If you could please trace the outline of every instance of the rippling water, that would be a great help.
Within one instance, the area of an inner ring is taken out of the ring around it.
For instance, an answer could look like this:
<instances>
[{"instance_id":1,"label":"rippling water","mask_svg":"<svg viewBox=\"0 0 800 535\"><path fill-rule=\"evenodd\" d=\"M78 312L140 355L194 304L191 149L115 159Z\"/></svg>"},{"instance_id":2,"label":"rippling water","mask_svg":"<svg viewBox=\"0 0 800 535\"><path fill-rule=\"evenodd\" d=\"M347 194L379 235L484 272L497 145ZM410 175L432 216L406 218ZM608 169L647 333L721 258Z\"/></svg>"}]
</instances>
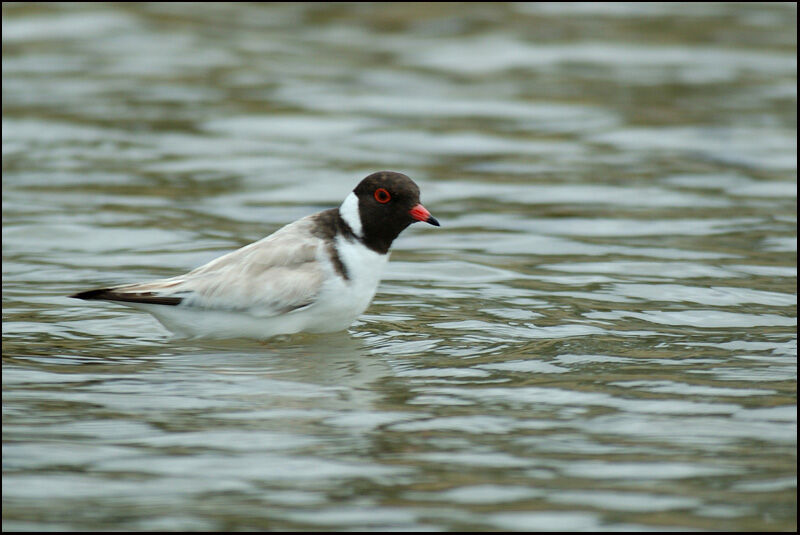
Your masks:
<instances>
[{"instance_id":1,"label":"rippling water","mask_svg":"<svg viewBox=\"0 0 800 535\"><path fill-rule=\"evenodd\" d=\"M794 4L149 4L3 4L3 528L17 530L243 530L247 529L410 530L796 530L796 155L796 8ZM72 301L64 296L81 289L179 274L310 213L338 204L362 176L381 168L405 172L420 183L424 203L443 224L441 229L413 227L398 240L385 278L369 311L346 333L223 342L173 340L152 317L119 306Z\"/></svg>"}]
</instances>

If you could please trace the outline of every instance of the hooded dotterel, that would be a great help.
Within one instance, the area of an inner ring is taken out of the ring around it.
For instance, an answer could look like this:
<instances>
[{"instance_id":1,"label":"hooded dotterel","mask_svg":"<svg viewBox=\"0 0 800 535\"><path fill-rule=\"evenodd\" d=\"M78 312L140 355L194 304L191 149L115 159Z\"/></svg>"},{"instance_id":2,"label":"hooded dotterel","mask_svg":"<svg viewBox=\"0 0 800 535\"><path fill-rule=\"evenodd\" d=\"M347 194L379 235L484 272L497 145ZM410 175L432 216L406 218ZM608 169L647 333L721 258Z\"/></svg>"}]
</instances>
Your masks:
<instances>
[{"instance_id":1,"label":"hooded dotterel","mask_svg":"<svg viewBox=\"0 0 800 535\"><path fill-rule=\"evenodd\" d=\"M226 338L243 337L265 339L276 335L300 332L331 332L346 329L369 305L375 293L393 241L410 224L420 221L439 226L438 222L420 202L418 186L405 174L384 171L372 174L363 179L339 207L310 215L285 226L265 238L220 257L181 276L148 282L82 292L71 296L78 299L114 301L149 312L171 331L184 336Z\"/></svg>"}]
</instances>

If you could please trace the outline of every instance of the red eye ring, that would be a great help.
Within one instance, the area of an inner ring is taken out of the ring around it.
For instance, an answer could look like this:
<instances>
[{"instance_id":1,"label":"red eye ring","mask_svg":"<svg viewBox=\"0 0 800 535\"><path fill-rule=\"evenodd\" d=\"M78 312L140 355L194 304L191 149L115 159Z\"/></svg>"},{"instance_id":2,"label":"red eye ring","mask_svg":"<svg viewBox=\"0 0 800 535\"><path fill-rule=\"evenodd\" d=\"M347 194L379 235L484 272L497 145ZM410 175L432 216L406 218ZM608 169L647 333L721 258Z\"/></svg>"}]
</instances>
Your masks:
<instances>
[{"instance_id":1,"label":"red eye ring","mask_svg":"<svg viewBox=\"0 0 800 535\"><path fill-rule=\"evenodd\" d=\"M386 189L382 188L378 188L374 193L374 197L376 201L382 204L388 203L391 199L391 195Z\"/></svg>"}]
</instances>

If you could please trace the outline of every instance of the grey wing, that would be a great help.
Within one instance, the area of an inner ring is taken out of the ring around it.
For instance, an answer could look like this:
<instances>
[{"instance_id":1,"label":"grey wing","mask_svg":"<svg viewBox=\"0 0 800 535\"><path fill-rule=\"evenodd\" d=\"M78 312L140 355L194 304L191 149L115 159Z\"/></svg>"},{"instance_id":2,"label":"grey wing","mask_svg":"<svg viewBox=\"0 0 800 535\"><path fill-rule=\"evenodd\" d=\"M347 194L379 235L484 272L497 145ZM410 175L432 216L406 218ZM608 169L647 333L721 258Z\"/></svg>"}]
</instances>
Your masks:
<instances>
[{"instance_id":1,"label":"grey wing","mask_svg":"<svg viewBox=\"0 0 800 535\"><path fill-rule=\"evenodd\" d=\"M322 240L307 232L310 221L304 218L279 230L268 237L218 258L184 275L172 278L87 292L74 296L81 298L172 305L221 310L246 310L255 315L270 316L284 313L304 307L314 302L321 289L326 271L319 261L320 253L324 248Z\"/></svg>"}]
</instances>

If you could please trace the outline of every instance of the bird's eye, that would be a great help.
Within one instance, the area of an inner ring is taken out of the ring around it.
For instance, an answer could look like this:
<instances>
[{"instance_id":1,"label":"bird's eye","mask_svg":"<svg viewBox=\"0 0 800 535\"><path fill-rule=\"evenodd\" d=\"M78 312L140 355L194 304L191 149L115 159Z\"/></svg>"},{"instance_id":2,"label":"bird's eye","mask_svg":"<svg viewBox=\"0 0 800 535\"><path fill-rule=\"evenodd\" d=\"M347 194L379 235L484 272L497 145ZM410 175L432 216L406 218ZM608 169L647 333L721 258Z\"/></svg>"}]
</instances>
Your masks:
<instances>
[{"instance_id":1,"label":"bird's eye","mask_svg":"<svg viewBox=\"0 0 800 535\"><path fill-rule=\"evenodd\" d=\"M374 196L375 200L380 203L384 204L388 203L391 199L391 195L385 188L380 188L375 191Z\"/></svg>"}]
</instances>

